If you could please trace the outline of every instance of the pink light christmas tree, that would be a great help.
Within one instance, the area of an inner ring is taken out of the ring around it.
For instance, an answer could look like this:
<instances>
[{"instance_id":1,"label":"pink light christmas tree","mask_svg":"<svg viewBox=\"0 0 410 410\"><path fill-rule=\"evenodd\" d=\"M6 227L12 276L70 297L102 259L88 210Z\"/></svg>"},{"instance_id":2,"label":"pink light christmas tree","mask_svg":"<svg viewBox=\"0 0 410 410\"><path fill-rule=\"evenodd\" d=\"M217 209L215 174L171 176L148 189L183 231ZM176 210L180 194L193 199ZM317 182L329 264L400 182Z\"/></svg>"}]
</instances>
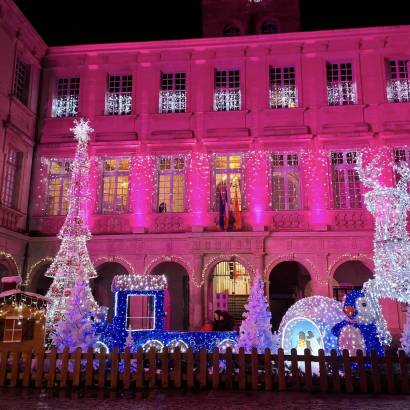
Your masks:
<instances>
[{"instance_id":1,"label":"pink light christmas tree","mask_svg":"<svg viewBox=\"0 0 410 410\"><path fill-rule=\"evenodd\" d=\"M93 131L88 122L82 119L74 122L75 127L71 129L77 142L76 152L72 167L72 175L68 197L68 212L64 223L57 237L62 240L59 250L53 262L45 275L54 279L46 296L50 299L50 303L47 311L46 330L49 335L54 332L59 321L63 319L69 302L72 290L78 279L82 282L82 294L84 306L98 316L100 310L92 294L89 284L89 279L98 276L90 259L86 242L92 238L88 226L86 216L86 209L89 198L89 173L90 163L87 148L89 134Z\"/></svg>"}]
</instances>

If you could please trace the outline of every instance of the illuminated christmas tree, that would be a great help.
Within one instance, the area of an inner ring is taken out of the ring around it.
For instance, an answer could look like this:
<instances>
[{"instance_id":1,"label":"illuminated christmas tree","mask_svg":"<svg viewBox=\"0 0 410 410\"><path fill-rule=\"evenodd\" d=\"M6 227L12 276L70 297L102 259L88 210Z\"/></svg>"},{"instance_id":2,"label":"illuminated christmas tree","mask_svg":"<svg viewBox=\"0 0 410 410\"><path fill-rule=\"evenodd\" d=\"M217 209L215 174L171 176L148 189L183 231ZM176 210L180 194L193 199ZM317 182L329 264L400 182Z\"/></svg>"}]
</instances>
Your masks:
<instances>
[{"instance_id":1,"label":"illuminated christmas tree","mask_svg":"<svg viewBox=\"0 0 410 410\"><path fill-rule=\"evenodd\" d=\"M247 304L245 306L246 311L243 315L244 319L241 324L239 334L239 338L237 348L243 347L246 352L250 353L255 346L259 353L263 353L266 347L275 352L278 348L277 343L278 342L274 337L271 330L271 314L268 302L264 292L264 283L259 274L258 271L253 281L253 283Z\"/></svg>"},{"instance_id":2,"label":"illuminated christmas tree","mask_svg":"<svg viewBox=\"0 0 410 410\"><path fill-rule=\"evenodd\" d=\"M86 304L97 316L100 311L89 286L89 279L95 278L97 274L91 261L86 244L91 238L91 234L88 228L86 217L86 211L87 203L90 197L89 190L89 171L90 163L87 148L89 133L93 131L88 122L82 119L74 122L75 127L71 129L77 142L76 154L72 166L72 174L68 197L68 212L64 223L57 237L62 240L59 250L53 262L45 275L54 279L46 296L50 299L47 311L46 329L48 334L52 334L65 313L71 292L71 291L79 277L84 283L83 297L88 300Z\"/></svg>"}]
</instances>

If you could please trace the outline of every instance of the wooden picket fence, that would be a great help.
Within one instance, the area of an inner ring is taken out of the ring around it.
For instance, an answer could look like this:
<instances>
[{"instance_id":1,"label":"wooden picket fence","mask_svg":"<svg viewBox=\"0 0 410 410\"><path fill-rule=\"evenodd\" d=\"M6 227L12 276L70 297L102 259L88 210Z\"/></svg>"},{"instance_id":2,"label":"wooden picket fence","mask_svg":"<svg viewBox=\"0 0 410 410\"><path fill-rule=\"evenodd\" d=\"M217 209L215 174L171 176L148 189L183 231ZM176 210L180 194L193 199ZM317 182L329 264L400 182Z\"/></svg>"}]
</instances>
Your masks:
<instances>
[{"instance_id":1,"label":"wooden picket fence","mask_svg":"<svg viewBox=\"0 0 410 410\"><path fill-rule=\"evenodd\" d=\"M35 352L1 348L0 353L0 386L14 387L18 386L31 387L66 388L93 387L117 389L170 388L234 389L245 390L328 392L410 394L409 373L409 360L401 350L398 354L387 351L385 357L380 358L374 353L368 358L359 350L356 356L350 357L346 350L341 357L334 351L327 357L321 349L318 356L312 356L307 349L304 355L298 355L294 348L289 356L279 349L278 354L272 354L267 348L264 354L258 354L256 350L246 355L241 347L238 353L233 353L229 347L225 353L220 353L216 348L211 354L204 349L195 354L191 348L182 353L177 349L170 353L166 347L160 354L154 350L145 353L142 349L132 353L128 348L122 354L116 349L109 353L102 349L99 353L90 349L86 352L81 352L80 348L70 354L67 348L63 353L58 353L54 347L48 351L42 350Z\"/></svg>"}]
</instances>

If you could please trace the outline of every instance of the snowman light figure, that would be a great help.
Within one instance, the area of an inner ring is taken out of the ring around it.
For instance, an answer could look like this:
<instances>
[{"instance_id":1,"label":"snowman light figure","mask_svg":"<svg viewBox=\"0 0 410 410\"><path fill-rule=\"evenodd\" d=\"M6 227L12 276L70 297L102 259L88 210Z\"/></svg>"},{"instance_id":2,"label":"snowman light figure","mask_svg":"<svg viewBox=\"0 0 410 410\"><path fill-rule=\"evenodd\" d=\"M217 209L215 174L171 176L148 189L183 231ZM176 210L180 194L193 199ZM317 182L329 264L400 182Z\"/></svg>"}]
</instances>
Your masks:
<instances>
[{"instance_id":1,"label":"snowman light figure","mask_svg":"<svg viewBox=\"0 0 410 410\"><path fill-rule=\"evenodd\" d=\"M379 340L377 327L376 324L378 320L376 313L372 308L369 300L362 291L353 291L346 295L343 305L343 310L348 319L338 323L332 328L332 332L338 339L338 346L340 353L345 349L349 351L349 356L355 356L358 349L363 351L366 355L370 355L371 351L375 350L379 356L383 356L384 350L382 345Z\"/></svg>"}]
</instances>

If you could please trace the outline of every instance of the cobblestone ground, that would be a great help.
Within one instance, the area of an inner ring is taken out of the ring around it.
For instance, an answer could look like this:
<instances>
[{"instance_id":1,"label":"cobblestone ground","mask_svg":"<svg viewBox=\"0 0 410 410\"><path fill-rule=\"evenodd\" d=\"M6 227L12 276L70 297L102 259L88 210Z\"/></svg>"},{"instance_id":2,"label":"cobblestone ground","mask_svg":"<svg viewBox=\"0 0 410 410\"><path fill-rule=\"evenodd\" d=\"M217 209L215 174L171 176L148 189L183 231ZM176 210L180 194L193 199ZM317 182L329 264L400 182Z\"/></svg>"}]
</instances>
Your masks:
<instances>
[{"instance_id":1,"label":"cobblestone ground","mask_svg":"<svg viewBox=\"0 0 410 410\"><path fill-rule=\"evenodd\" d=\"M310 409L321 410L341 409L346 410L352 409L383 410L397 409L402 410L410 409L410 397L402 396L371 396L357 395L353 396L339 395L312 395L299 393L233 392L214 391L206 392L163 391L157 390L140 393L114 393L97 391L85 392L60 392L56 394L55 392L23 389L0 389L0 410L20 410L79 409L108 410L119 409L123 410L136 409L140 410L159 409L189 409L193 410L208 409L259 409L306 410Z\"/></svg>"}]
</instances>

